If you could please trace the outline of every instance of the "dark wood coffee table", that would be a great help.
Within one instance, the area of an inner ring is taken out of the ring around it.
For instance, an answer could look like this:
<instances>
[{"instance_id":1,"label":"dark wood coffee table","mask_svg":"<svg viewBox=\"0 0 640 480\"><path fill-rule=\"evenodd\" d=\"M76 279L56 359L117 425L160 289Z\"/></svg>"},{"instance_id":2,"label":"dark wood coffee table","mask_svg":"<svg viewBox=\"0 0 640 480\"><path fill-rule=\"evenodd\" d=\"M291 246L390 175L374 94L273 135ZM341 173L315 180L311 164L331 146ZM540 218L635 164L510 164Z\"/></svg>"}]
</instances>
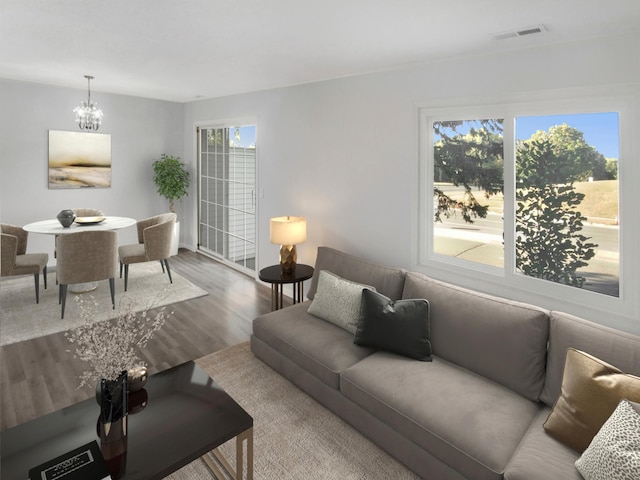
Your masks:
<instances>
[{"instance_id":1,"label":"dark wood coffee table","mask_svg":"<svg viewBox=\"0 0 640 480\"><path fill-rule=\"evenodd\" d=\"M137 413L130 413L128 420L127 450L123 475L116 477L123 480L161 479L200 457L204 459L218 477L221 463L235 479L253 478L253 418L243 409L194 362L189 362L151 376L145 387L147 402ZM87 400L1 432L0 437L1 454L0 465L1 479L26 480L30 468L56 457L94 440L101 443L95 432L100 409L94 398ZM236 438L236 464L235 470L217 450L219 445ZM130 412L136 411L135 400L129 408ZM243 451L246 444L246 459ZM209 454L216 456L215 462Z\"/></svg>"}]
</instances>

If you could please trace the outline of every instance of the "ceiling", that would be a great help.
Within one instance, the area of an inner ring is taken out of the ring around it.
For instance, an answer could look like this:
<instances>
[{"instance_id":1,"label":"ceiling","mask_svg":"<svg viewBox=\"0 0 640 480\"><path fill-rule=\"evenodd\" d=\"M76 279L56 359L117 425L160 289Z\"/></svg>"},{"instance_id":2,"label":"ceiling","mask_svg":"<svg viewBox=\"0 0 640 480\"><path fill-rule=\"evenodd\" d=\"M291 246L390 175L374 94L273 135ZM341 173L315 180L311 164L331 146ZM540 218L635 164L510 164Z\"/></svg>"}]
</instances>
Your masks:
<instances>
[{"instance_id":1,"label":"ceiling","mask_svg":"<svg viewBox=\"0 0 640 480\"><path fill-rule=\"evenodd\" d=\"M640 30L640 0L630 0L372 0L1 0L0 5L0 78L76 88L86 88L85 74L93 75L92 91L131 95L180 102L294 85L441 61L447 58L490 54L502 51L526 49ZM541 25L546 29L543 33L496 40L494 36Z\"/></svg>"}]
</instances>

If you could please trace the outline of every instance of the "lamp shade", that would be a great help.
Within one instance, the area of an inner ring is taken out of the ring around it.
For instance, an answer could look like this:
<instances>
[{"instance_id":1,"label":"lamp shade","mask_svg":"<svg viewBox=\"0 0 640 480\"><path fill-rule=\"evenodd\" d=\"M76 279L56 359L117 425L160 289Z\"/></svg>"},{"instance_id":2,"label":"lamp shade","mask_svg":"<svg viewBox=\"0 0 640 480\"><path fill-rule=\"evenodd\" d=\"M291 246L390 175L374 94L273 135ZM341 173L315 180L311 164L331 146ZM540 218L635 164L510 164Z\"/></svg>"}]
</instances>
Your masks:
<instances>
[{"instance_id":1,"label":"lamp shade","mask_svg":"<svg viewBox=\"0 0 640 480\"><path fill-rule=\"evenodd\" d=\"M306 218L303 217L287 216L275 217L270 219L270 241L272 244L285 245L295 245L306 241Z\"/></svg>"}]
</instances>

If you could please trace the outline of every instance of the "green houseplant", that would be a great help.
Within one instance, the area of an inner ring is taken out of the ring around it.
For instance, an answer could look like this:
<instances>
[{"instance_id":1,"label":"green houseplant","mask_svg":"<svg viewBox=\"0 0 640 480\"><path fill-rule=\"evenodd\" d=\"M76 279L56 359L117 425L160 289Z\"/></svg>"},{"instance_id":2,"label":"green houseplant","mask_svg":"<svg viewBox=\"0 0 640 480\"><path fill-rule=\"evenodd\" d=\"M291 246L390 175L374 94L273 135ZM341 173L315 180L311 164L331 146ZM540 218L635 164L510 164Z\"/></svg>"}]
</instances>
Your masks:
<instances>
[{"instance_id":1,"label":"green houseplant","mask_svg":"<svg viewBox=\"0 0 640 480\"><path fill-rule=\"evenodd\" d=\"M169 201L169 208L170 212L175 213L174 204L174 200L179 200L187 194L190 183L190 175L180 157L176 157L162 154L160 160L154 161L153 166L154 175L153 178L158 193Z\"/></svg>"},{"instance_id":2,"label":"green houseplant","mask_svg":"<svg viewBox=\"0 0 640 480\"><path fill-rule=\"evenodd\" d=\"M174 204L175 200L179 200L187 194L190 183L190 175L183 162L177 157L162 154L161 159L153 162L153 169L154 173L153 180L157 187L157 192L169 201L169 208L170 212L175 213ZM171 247L171 255L177 255L178 251L180 234L180 224L177 220L174 227L173 239Z\"/></svg>"}]
</instances>

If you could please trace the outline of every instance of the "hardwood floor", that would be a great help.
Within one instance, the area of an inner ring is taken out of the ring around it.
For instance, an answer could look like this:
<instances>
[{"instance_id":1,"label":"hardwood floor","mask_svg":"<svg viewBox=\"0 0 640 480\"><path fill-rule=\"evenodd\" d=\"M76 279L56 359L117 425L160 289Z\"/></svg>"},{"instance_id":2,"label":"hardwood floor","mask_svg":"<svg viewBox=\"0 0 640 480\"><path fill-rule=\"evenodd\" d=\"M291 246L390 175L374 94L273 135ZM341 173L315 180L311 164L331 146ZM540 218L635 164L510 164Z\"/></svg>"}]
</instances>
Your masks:
<instances>
[{"instance_id":1,"label":"hardwood floor","mask_svg":"<svg viewBox=\"0 0 640 480\"><path fill-rule=\"evenodd\" d=\"M171 305L173 314L151 340L140 356L148 363L150 373L161 371L189 360L195 359L249 339L254 317L271 310L270 289L252 278L200 254L181 249L179 254L170 260L171 269L207 291L209 295ZM88 387L78 390L78 377L85 369L85 363L75 358L68 350L69 346L62 333L0 347L0 430L6 429L93 396L94 390Z\"/></svg>"}]
</instances>

